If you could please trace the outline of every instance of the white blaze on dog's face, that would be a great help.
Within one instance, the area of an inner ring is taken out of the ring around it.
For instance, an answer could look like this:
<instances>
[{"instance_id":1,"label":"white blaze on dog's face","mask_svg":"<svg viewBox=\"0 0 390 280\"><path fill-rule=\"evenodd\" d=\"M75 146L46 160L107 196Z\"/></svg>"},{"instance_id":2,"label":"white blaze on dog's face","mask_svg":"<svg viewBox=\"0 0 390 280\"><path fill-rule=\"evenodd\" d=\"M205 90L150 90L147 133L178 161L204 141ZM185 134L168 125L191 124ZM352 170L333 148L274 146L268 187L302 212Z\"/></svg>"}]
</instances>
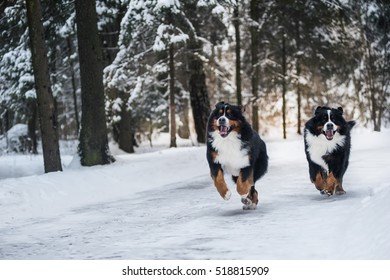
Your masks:
<instances>
[{"instance_id":1,"label":"white blaze on dog's face","mask_svg":"<svg viewBox=\"0 0 390 280\"><path fill-rule=\"evenodd\" d=\"M222 137L226 137L229 133L231 131L229 131L231 126L229 120L226 116L226 108L225 106L224 114L217 119L217 125L219 129L220 134Z\"/></svg>"},{"instance_id":2,"label":"white blaze on dog's face","mask_svg":"<svg viewBox=\"0 0 390 280\"><path fill-rule=\"evenodd\" d=\"M337 125L333 122L331 114L331 110L327 110L327 121L324 125L322 129L323 129L323 132L327 140L332 140L337 130Z\"/></svg>"}]
</instances>

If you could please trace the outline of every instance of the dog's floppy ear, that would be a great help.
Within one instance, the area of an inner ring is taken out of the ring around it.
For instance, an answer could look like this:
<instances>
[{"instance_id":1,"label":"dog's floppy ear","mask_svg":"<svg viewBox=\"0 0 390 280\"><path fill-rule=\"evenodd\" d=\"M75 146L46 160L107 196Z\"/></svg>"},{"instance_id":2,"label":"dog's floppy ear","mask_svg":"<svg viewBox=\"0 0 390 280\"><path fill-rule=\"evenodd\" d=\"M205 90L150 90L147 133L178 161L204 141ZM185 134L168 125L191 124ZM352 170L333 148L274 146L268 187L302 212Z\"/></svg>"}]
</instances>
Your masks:
<instances>
[{"instance_id":1,"label":"dog's floppy ear","mask_svg":"<svg viewBox=\"0 0 390 280\"><path fill-rule=\"evenodd\" d=\"M337 109L342 115L343 113L343 108L342 107L338 107Z\"/></svg>"},{"instance_id":2,"label":"dog's floppy ear","mask_svg":"<svg viewBox=\"0 0 390 280\"><path fill-rule=\"evenodd\" d=\"M317 115L322 108L321 106L318 106L315 111L315 115Z\"/></svg>"},{"instance_id":3,"label":"dog's floppy ear","mask_svg":"<svg viewBox=\"0 0 390 280\"><path fill-rule=\"evenodd\" d=\"M219 108L218 107L225 104L224 101L222 101L218 103L215 105L215 108Z\"/></svg>"},{"instance_id":4,"label":"dog's floppy ear","mask_svg":"<svg viewBox=\"0 0 390 280\"><path fill-rule=\"evenodd\" d=\"M355 126L356 122L354 121L348 121L347 124L349 129L351 129Z\"/></svg>"}]
</instances>

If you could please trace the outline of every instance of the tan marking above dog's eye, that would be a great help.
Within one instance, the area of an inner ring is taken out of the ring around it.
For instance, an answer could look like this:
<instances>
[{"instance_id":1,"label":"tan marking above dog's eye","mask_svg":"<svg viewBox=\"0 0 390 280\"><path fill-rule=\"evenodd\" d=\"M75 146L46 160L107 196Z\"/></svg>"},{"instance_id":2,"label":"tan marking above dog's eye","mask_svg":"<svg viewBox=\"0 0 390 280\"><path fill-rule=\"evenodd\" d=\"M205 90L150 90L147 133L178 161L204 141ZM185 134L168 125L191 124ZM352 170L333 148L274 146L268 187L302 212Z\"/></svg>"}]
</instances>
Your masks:
<instances>
[{"instance_id":1,"label":"tan marking above dog's eye","mask_svg":"<svg viewBox=\"0 0 390 280\"><path fill-rule=\"evenodd\" d=\"M223 110L221 109L217 112L220 114L224 113L223 112Z\"/></svg>"}]
</instances>

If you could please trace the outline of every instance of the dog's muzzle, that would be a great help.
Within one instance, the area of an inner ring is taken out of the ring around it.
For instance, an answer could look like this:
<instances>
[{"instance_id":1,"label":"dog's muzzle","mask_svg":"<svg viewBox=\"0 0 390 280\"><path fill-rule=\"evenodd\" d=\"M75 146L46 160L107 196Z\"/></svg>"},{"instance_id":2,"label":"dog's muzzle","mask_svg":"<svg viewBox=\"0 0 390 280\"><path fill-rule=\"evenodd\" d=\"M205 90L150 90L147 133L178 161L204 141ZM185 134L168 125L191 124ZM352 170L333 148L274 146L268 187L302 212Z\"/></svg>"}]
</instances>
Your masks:
<instances>
[{"instance_id":1,"label":"dog's muzzle","mask_svg":"<svg viewBox=\"0 0 390 280\"><path fill-rule=\"evenodd\" d=\"M336 131L336 126L332 123L326 123L324 126L323 132L327 140L332 140L337 130Z\"/></svg>"},{"instance_id":2,"label":"dog's muzzle","mask_svg":"<svg viewBox=\"0 0 390 280\"><path fill-rule=\"evenodd\" d=\"M229 126L229 121L224 115L217 120L217 125L219 130L219 134L223 137L227 137L231 130L230 124Z\"/></svg>"}]
</instances>

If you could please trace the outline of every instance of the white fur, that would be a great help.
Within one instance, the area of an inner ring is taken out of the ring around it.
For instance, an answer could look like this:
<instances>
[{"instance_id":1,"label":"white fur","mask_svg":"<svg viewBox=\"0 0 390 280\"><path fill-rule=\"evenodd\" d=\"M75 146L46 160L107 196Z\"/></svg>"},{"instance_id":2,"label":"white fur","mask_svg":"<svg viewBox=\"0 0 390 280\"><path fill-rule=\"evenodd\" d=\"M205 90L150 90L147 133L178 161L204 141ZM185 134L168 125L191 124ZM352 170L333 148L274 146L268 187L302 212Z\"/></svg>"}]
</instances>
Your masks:
<instances>
[{"instance_id":1,"label":"white fur","mask_svg":"<svg viewBox=\"0 0 390 280\"><path fill-rule=\"evenodd\" d=\"M321 134L317 136L312 134L306 129L306 139L308 147L307 150L310 156L311 160L315 163L319 165L329 174L329 168L328 166L322 157L325 155L330 153L336 149L338 145L343 147L345 140L346 136L340 135L337 131L332 140L327 140L325 136Z\"/></svg>"},{"instance_id":2,"label":"white fur","mask_svg":"<svg viewBox=\"0 0 390 280\"><path fill-rule=\"evenodd\" d=\"M213 162L221 164L224 171L233 175L234 176L239 176L240 169L241 169L250 165L249 160L248 150L241 147L242 143L241 142L240 135L234 131L230 132L228 136L224 137L220 137L219 131L214 131L210 133L213 140L211 144L214 149L218 152L218 155Z\"/></svg>"},{"instance_id":3,"label":"white fur","mask_svg":"<svg viewBox=\"0 0 390 280\"><path fill-rule=\"evenodd\" d=\"M224 197L224 200L229 200L231 198L231 194L230 190L228 190Z\"/></svg>"}]
</instances>

